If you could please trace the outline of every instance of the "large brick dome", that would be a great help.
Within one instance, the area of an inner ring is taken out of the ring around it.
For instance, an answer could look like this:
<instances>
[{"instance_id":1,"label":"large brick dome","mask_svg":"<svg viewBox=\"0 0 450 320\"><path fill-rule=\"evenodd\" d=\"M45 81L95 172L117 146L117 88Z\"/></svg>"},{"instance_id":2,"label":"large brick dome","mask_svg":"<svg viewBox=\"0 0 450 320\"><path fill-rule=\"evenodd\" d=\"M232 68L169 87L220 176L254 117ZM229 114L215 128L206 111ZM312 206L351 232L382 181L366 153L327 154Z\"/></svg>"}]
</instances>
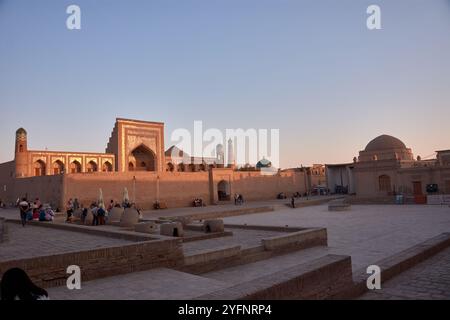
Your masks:
<instances>
[{"instance_id":1,"label":"large brick dome","mask_svg":"<svg viewBox=\"0 0 450 320\"><path fill-rule=\"evenodd\" d=\"M389 135L380 135L368 143L365 149L365 151L371 152L374 151L393 149L407 149L406 145L400 140L399 139Z\"/></svg>"}]
</instances>

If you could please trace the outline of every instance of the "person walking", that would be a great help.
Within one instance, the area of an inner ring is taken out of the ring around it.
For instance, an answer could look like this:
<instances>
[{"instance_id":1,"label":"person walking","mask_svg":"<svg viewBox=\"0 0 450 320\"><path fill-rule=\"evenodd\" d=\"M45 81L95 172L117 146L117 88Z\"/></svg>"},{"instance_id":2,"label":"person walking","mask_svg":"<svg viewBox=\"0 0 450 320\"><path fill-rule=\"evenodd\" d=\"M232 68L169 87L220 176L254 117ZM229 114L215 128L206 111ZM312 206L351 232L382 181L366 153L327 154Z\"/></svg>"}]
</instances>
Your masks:
<instances>
[{"instance_id":1,"label":"person walking","mask_svg":"<svg viewBox=\"0 0 450 320\"><path fill-rule=\"evenodd\" d=\"M22 222L22 226L25 227L27 219L27 215L30 209L30 206L26 198L23 198L22 201L19 202L18 206L19 206L21 222Z\"/></svg>"},{"instance_id":2,"label":"person walking","mask_svg":"<svg viewBox=\"0 0 450 320\"><path fill-rule=\"evenodd\" d=\"M293 195L291 199L291 204L292 208L295 208L295 198Z\"/></svg>"}]
</instances>

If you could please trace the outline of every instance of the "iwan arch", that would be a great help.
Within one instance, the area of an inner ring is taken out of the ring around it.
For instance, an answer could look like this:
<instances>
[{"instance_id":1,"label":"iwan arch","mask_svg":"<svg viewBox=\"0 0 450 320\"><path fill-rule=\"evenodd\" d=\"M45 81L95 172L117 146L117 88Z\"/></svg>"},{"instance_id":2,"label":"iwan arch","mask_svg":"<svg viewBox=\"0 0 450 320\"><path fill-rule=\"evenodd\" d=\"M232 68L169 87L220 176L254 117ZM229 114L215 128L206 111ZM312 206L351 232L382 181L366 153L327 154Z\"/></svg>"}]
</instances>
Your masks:
<instances>
[{"instance_id":1,"label":"iwan arch","mask_svg":"<svg viewBox=\"0 0 450 320\"><path fill-rule=\"evenodd\" d=\"M18 197L26 196L30 199L36 197L57 207L62 208L69 198L77 198L87 205L98 198L100 187L106 199L122 200L124 187L129 190L131 199L140 207L149 208L157 201L163 202L169 207L189 206L195 198L201 198L208 204L229 201L234 193L240 193L248 200L275 199L278 193L283 192L288 194L297 192L304 193L308 187L307 171L294 169L280 171L273 175L263 175L258 171L237 171L233 166L223 167L223 154L215 158L194 158L173 146L165 152L164 135L164 123L125 119L117 119L110 138L104 153L44 151L29 150L28 145L27 132L22 128L16 131L15 160L0 165L0 199L6 202L15 202Z\"/></svg>"}]
</instances>

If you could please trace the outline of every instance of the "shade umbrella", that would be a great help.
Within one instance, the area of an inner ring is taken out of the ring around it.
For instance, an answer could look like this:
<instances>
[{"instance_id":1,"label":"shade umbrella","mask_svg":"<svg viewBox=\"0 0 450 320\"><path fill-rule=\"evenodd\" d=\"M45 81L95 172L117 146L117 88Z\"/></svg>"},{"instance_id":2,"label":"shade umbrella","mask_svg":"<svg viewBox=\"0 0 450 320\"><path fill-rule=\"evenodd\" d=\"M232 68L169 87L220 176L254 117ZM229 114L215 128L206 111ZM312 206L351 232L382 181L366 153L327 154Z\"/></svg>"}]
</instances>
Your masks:
<instances>
[{"instance_id":1,"label":"shade umbrella","mask_svg":"<svg viewBox=\"0 0 450 320\"><path fill-rule=\"evenodd\" d=\"M103 193L101 188L100 187L99 192L98 207L104 209L106 208L104 202Z\"/></svg>"},{"instance_id":2,"label":"shade umbrella","mask_svg":"<svg viewBox=\"0 0 450 320\"><path fill-rule=\"evenodd\" d=\"M124 203L128 203L129 201L129 195L128 190L125 186L123 194L123 201Z\"/></svg>"}]
</instances>

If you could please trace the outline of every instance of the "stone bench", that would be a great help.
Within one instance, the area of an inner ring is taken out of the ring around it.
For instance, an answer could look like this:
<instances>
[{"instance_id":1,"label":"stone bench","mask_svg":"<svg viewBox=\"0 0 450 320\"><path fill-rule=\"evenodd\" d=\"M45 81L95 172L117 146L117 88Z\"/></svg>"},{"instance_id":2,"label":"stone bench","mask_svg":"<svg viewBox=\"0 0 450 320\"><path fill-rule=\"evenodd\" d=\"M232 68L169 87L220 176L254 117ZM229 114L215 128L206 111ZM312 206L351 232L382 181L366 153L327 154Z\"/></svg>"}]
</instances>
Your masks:
<instances>
[{"instance_id":1,"label":"stone bench","mask_svg":"<svg viewBox=\"0 0 450 320\"><path fill-rule=\"evenodd\" d=\"M160 234L164 236L175 237L183 237L184 235L183 225L179 222L171 222L167 223L164 223L160 225Z\"/></svg>"},{"instance_id":2,"label":"stone bench","mask_svg":"<svg viewBox=\"0 0 450 320\"><path fill-rule=\"evenodd\" d=\"M347 211L351 209L351 204L347 202L343 199L339 199L337 200L331 201L328 205L328 211Z\"/></svg>"}]
</instances>

